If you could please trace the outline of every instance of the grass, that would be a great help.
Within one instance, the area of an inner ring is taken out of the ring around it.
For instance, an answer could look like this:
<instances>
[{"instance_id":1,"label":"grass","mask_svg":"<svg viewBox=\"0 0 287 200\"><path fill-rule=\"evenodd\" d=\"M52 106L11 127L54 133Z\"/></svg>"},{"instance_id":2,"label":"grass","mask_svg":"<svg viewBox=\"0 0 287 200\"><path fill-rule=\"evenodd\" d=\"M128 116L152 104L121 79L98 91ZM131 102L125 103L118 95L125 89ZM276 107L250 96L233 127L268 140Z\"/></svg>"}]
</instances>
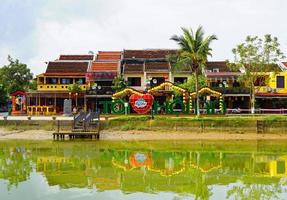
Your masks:
<instances>
[{"instance_id":1,"label":"grass","mask_svg":"<svg viewBox=\"0 0 287 200\"><path fill-rule=\"evenodd\" d=\"M174 130L213 129L224 129L226 130L234 128L256 128L256 120L264 120L266 127L276 128L287 127L287 116L283 115L252 115L243 116L245 115L221 116L217 115L211 116L203 116L197 117L193 115L183 115L179 116L173 115L155 115L155 120L150 120L150 116L146 115L131 115L127 116L123 115L110 116L109 120L102 122L101 129L109 129L125 131L132 130L141 130L164 131ZM24 131L29 130L43 130L50 131L55 130L55 126L54 121L35 121L0 121L0 127L13 131L16 130Z\"/></svg>"},{"instance_id":2,"label":"grass","mask_svg":"<svg viewBox=\"0 0 287 200\"><path fill-rule=\"evenodd\" d=\"M3 122L5 121L0 121L0 127L10 131L19 131L36 130L41 130L50 131L55 130L55 125L53 121L9 121Z\"/></svg>"},{"instance_id":3,"label":"grass","mask_svg":"<svg viewBox=\"0 0 287 200\"><path fill-rule=\"evenodd\" d=\"M235 116L199 116L201 117L189 116L185 115L177 117L178 116L168 116L160 115L162 116L157 115L159 116L155 116L155 120L164 121L215 121L213 122L220 121L248 121L255 121L259 120L275 122L273 121L287 121L287 116L283 115L266 115L242 116L243 115ZM131 116L119 116L110 118L110 121L123 121L121 122L130 121L148 121L150 118L150 116L146 116L138 115L140 116L133 115Z\"/></svg>"},{"instance_id":4,"label":"grass","mask_svg":"<svg viewBox=\"0 0 287 200\"><path fill-rule=\"evenodd\" d=\"M134 115L126 116L122 115L122 116L111 117L108 121L104 122L104 129L119 130L125 131L132 130L142 130L159 131L163 131L167 132L177 130L175 131L198 132L214 131L221 132L230 132L232 133L240 131L242 133L253 132L257 132L257 120L261 120L264 121L264 127L269 129L267 131L281 131L281 132L287 128L287 116L281 115L261 115L245 116L241 115L237 116L202 116L198 117L185 115L179 117L172 115L156 115L154 120L150 120L150 116L144 115Z\"/></svg>"}]
</instances>

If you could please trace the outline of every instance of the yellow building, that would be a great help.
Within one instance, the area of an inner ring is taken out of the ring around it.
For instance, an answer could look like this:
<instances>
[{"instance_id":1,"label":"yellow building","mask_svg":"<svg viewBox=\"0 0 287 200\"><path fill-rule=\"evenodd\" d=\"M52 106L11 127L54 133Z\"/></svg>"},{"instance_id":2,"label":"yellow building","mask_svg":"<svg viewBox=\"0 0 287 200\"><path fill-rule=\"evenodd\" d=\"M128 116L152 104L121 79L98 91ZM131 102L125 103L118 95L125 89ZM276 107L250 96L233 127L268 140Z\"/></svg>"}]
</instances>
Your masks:
<instances>
[{"instance_id":1,"label":"yellow building","mask_svg":"<svg viewBox=\"0 0 287 200\"><path fill-rule=\"evenodd\" d=\"M63 107L65 99L72 99L72 107L76 107L78 111L79 109L85 109L85 95L87 87L86 80L86 73L89 66L90 66L93 59L93 55L61 55L59 59L55 61L49 62L47 66L46 72L37 76L37 92L31 92L27 94L27 111L28 115L51 115L56 114L63 113ZM68 87L76 83L81 87L81 91L73 92Z\"/></svg>"},{"instance_id":2,"label":"yellow building","mask_svg":"<svg viewBox=\"0 0 287 200\"><path fill-rule=\"evenodd\" d=\"M283 113L287 112L287 100L287 63L284 62L277 65L280 69L279 72L274 72L266 73L265 77L266 81L259 85L255 88L256 102L257 107L263 110L266 109L281 109Z\"/></svg>"}]
</instances>

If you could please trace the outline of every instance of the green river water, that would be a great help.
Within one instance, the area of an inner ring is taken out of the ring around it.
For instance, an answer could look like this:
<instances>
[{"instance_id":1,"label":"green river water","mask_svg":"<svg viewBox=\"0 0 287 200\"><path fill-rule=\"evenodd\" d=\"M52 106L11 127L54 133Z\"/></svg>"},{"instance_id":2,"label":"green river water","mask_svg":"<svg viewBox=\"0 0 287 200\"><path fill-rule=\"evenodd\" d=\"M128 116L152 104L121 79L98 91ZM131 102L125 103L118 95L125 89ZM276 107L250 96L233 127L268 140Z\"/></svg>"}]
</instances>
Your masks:
<instances>
[{"instance_id":1,"label":"green river water","mask_svg":"<svg viewBox=\"0 0 287 200\"><path fill-rule=\"evenodd\" d=\"M94 199L166 199L175 200L198 199L287 199L287 141L236 141L232 142L214 141L144 141L140 142L74 141L14 141L6 140L0 142L0 200L58 200L81 199L85 200Z\"/></svg>"}]
</instances>

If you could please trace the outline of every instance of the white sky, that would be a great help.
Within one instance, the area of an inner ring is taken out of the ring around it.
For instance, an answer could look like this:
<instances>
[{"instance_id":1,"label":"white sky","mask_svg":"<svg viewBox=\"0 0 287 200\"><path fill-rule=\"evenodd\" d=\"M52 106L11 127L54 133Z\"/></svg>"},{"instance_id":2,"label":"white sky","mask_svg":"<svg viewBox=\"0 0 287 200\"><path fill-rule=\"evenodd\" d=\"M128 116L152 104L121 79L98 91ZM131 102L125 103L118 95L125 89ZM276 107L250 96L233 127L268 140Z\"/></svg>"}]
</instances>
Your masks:
<instances>
[{"instance_id":1,"label":"white sky","mask_svg":"<svg viewBox=\"0 0 287 200\"><path fill-rule=\"evenodd\" d=\"M283 50L286 54L287 46L287 0L161 0L1 0L0 5L0 66L6 64L8 54L26 64L30 67L35 74L44 72L46 67L44 62L55 59L61 54L84 54L90 51L107 50L158 48L177 48L176 44L169 39L172 35L181 33L180 27L187 27L196 28L202 24L207 34L216 34L219 39L212 44L213 56L210 60L223 60L232 58L231 50L235 45L244 40L247 35L263 35L269 33L278 37Z\"/></svg>"}]
</instances>

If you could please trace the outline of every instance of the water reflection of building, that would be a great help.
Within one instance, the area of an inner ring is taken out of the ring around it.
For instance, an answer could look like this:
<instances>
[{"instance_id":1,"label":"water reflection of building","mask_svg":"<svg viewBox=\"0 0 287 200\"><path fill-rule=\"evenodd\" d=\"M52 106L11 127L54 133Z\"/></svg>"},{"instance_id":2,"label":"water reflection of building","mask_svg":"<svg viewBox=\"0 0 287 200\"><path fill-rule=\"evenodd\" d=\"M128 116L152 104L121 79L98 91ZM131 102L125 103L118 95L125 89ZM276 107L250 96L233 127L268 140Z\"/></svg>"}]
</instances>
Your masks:
<instances>
[{"instance_id":1,"label":"water reflection of building","mask_svg":"<svg viewBox=\"0 0 287 200\"><path fill-rule=\"evenodd\" d=\"M218 150L216 145L205 147L201 145L196 146L196 144L189 148L183 146L174 148L172 150L167 147L162 147L153 149L134 147L130 149L121 147L108 143L101 144L100 143L85 143L85 145L77 143L59 143L35 145L35 143L28 145L19 146L19 142L14 142L8 145L4 145L0 142L0 179L6 180L9 184L13 186L28 180L35 165L38 175L43 175L50 186L58 186L63 189L68 188L90 188L98 191L115 190L120 190L126 193L142 192L149 193L165 192L180 193L186 193L200 198L207 199L213 191L215 185L220 185L224 187L228 194L235 194L235 196L244 190L244 193L250 196L255 193L261 193L265 190L270 190L271 186L274 190L272 195L280 193L279 189L286 180L286 170L287 148L283 146L268 148L268 150L259 147L231 149L228 146Z\"/></svg>"},{"instance_id":2,"label":"water reflection of building","mask_svg":"<svg viewBox=\"0 0 287 200\"><path fill-rule=\"evenodd\" d=\"M239 180L246 182L255 179L258 183L263 184L267 182L278 183L281 177L286 175L286 161L287 155L277 155L251 153L223 152L181 151L166 151L142 150L138 151L118 150L101 150L95 155L73 155L66 157L62 156L56 157L39 157L37 161L37 171L42 172L48 180L49 185L58 185L63 188L77 187L81 188L86 187L91 188L96 187L99 191L119 189L125 192L148 192L169 191L194 194L199 192L199 186L208 190L208 185L219 184L228 184L237 182Z\"/></svg>"},{"instance_id":3,"label":"water reflection of building","mask_svg":"<svg viewBox=\"0 0 287 200\"><path fill-rule=\"evenodd\" d=\"M256 170L255 173L266 176L276 177L280 177L287 176L287 170L286 172L287 164L287 155L277 156L273 155L269 156L264 155L260 156L256 156L255 159Z\"/></svg>"}]
</instances>

